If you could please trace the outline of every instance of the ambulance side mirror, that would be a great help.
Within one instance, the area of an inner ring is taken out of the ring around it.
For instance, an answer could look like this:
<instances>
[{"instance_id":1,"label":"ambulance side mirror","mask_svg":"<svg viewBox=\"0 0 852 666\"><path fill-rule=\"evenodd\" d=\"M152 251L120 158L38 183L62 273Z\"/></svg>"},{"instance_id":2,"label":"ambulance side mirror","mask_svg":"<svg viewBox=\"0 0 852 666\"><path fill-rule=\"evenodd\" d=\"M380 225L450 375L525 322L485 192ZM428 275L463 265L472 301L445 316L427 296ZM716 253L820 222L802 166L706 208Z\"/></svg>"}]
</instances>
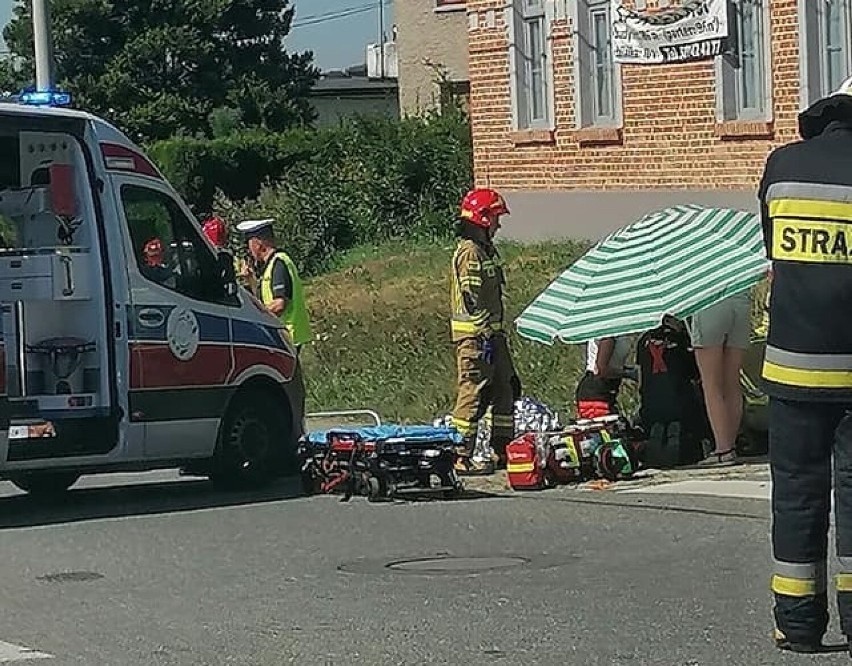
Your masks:
<instances>
[{"instance_id":1,"label":"ambulance side mirror","mask_svg":"<svg viewBox=\"0 0 852 666\"><path fill-rule=\"evenodd\" d=\"M225 251L220 251L217 255L217 260L219 264L223 281L226 291L229 296L235 295L238 289L233 255L229 252Z\"/></svg>"}]
</instances>

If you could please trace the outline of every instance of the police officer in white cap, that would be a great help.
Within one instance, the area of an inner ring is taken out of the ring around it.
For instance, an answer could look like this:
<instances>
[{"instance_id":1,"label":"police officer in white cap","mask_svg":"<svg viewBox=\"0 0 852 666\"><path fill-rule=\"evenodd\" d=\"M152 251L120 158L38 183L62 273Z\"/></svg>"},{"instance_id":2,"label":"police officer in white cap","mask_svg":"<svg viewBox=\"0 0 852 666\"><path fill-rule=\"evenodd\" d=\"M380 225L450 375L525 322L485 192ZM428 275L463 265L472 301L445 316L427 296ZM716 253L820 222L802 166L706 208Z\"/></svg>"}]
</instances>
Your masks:
<instances>
[{"instance_id":1,"label":"police officer in white cap","mask_svg":"<svg viewBox=\"0 0 852 666\"><path fill-rule=\"evenodd\" d=\"M238 224L237 229L245 238L248 250L254 261L257 280L256 287L256 294L270 313L277 317L286 327L297 350L311 338L309 318L304 298L303 286L294 263L286 253L276 248L272 219L246 220Z\"/></svg>"},{"instance_id":2,"label":"police officer in white cap","mask_svg":"<svg viewBox=\"0 0 852 666\"><path fill-rule=\"evenodd\" d=\"M771 585L775 600L776 642L779 648L802 652L820 652L829 617L827 568L829 516L833 488L835 496L836 542L839 565L835 585L842 634L852 641L852 251L852 78L831 95L816 102L798 116L801 140L776 149L768 158L759 193L767 252L773 263L768 335L763 374L769 405L769 430L773 520L772 539L774 568Z\"/></svg>"}]
</instances>

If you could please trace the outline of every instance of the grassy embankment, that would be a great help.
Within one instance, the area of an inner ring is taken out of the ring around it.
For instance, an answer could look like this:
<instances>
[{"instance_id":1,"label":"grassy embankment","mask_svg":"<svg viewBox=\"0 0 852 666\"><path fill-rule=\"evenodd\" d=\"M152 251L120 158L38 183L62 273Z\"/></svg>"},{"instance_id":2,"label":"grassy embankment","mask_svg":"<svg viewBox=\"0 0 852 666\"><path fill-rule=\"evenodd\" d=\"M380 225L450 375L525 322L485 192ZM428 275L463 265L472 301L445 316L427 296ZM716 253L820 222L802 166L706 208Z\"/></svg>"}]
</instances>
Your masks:
<instances>
[{"instance_id":1,"label":"grassy embankment","mask_svg":"<svg viewBox=\"0 0 852 666\"><path fill-rule=\"evenodd\" d=\"M430 422L437 415L447 413L453 405L455 370L448 329L449 265L454 243L446 242L438 244L412 243L357 249L342 256L333 270L308 282L307 293L312 315L316 339L303 353L308 393L308 406L311 411L365 408L377 410L386 420L408 422ZM566 415L571 413L574 389L582 371L583 347L558 344L550 347L519 338L512 327L511 342L514 359L526 394L537 398ZM501 248L508 282L506 297L508 321L513 321L523 308L583 252L581 244L559 242L533 245L502 244ZM753 324L758 324L767 286L758 285L753 302ZM626 384L620 400L629 410L636 406L635 385Z\"/></svg>"},{"instance_id":2,"label":"grassy embankment","mask_svg":"<svg viewBox=\"0 0 852 666\"><path fill-rule=\"evenodd\" d=\"M344 255L333 270L310 281L306 287L316 339L303 353L310 410L369 408L377 410L387 420L409 422L430 422L436 415L447 413L453 405L455 370L448 329L449 265L454 243L448 242L434 244L416 243L355 250ZM511 342L517 369L527 395L534 396L562 412L571 404L583 357L582 348L560 344L550 347L522 339L512 333ZM505 244L501 246L508 281L506 299L509 322L551 281L581 253L582 247L571 242L525 245Z\"/></svg>"}]
</instances>

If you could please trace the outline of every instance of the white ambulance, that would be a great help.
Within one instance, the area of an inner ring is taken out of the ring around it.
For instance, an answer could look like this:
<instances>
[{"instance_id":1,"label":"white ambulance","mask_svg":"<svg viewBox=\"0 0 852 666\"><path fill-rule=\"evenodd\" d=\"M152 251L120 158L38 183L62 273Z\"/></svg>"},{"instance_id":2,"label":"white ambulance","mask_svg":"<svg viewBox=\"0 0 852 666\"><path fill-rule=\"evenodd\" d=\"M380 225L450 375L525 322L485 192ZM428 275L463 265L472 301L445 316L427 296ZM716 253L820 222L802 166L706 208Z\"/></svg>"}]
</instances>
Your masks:
<instances>
[{"instance_id":1,"label":"white ambulance","mask_svg":"<svg viewBox=\"0 0 852 666\"><path fill-rule=\"evenodd\" d=\"M110 124L89 114L56 107L55 102L67 103L62 94L41 93L0 104L0 312L3 369L0 373L0 477L33 494L66 491L82 474L180 467L226 484L244 487L264 483L294 464L296 443L303 430L304 387L297 355L285 330L250 294L235 285L232 260L227 253L216 254L185 204L141 150Z\"/></svg>"}]
</instances>

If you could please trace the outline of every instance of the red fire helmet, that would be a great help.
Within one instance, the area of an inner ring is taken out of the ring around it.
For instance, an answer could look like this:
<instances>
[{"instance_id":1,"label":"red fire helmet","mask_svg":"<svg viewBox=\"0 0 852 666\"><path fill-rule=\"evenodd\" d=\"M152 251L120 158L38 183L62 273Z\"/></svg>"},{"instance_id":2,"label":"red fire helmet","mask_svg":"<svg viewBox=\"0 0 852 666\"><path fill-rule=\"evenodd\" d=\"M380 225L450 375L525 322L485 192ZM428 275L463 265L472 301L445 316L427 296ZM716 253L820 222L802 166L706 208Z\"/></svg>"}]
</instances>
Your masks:
<instances>
[{"instance_id":1,"label":"red fire helmet","mask_svg":"<svg viewBox=\"0 0 852 666\"><path fill-rule=\"evenodd\" d=\"M490 228L499 216L509 214L509 210L502 196L493 189L485 188L478 188L470 191L465 195L461 203L460 215L462 219L484 228Z\"/></svg>"}]
</instances>

